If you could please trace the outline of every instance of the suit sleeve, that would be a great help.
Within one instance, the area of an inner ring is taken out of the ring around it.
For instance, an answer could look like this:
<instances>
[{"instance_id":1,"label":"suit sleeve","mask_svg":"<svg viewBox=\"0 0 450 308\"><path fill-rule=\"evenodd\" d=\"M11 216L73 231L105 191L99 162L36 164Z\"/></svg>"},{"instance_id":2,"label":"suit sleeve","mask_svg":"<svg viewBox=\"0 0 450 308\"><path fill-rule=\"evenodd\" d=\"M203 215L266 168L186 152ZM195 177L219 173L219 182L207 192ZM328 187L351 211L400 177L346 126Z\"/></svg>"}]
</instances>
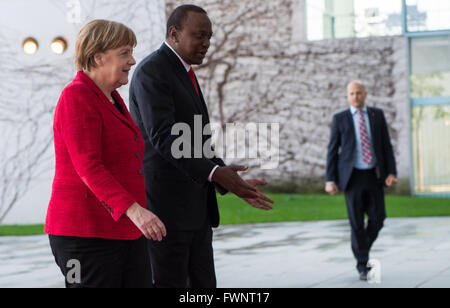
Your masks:
<instances>
[{"instance_id":1,"label":"suit sleeve","mask_svg":"<svg viewBox=\"0 0 450 308\"><path fill-rule=\"evenodd\" d=\"M228 190L227 190L217 183L213 182L214 185L217 192L218 192L222 195L224 195L228 193ZM222 167L226 166L222 159L218 158L213 158L212 161L220 167Z\"/></svg>"},{"instance_id":2,"label":"suit sleeve","mask_svg":"<svg viewBox=\"0 0 450 308\"><path fill-rule=\"evenodd\" d=\"M171 92L171 88L169 82L170 78L164 78L165 73L162 69L155 66L143 67L139 70L133 83L133 94L137 104L138 109L142 119L142 123L151 144L161 156L197 183L204 184L208 179L209 174L216 165L214 162L206 158L185 158L187 157L175 158L172 154L172 145L179 136L171 134L172 128L175 124L175 107Z\"/></svg>"},{"instance_id":3,"label":"suit sleeve","mask_svg":"<svg viewBox=\"0 0 450 308\"><path fill-rule=\"evenodd\" d=\"M110 209L109 213L116 222L136 200L131 195L115 178L105 167L102 158L102 137L103 123L101 115L91 104L96 97L86 97L86 95L73 91L66 91L62 99L62 104L59 106L57 119L58 123L57 127L66 147L74 168L81 179L106 208Z\"/></svg>"},{"instance_id":4,"label":"suit sleeve","mask_svg":"<svg viewBox=\"0 0 450 308\"><path fill-rule=\"evenodd\" d=\"M333 182L338 184L338 153L340 146L340 139L341 141L340 133L338 127L338 123L336 115L335 115L332 120L331 128L330 139L328 146L327 158L326 173L326 182Z\"/></svg>"},{"instance_id":5,"label":"suit sleeve","mask_svg":"<svg viewBox=\"0 0 450 308\"><path fill-rule=\"evenodd\" d=\"M397 176L396 162L394 153L390 137L386 120L383 111L381 111L382 127L382 141L383 153L385 161L386 161L387 175L393 175Z\"/></svg>"}]
</instances>

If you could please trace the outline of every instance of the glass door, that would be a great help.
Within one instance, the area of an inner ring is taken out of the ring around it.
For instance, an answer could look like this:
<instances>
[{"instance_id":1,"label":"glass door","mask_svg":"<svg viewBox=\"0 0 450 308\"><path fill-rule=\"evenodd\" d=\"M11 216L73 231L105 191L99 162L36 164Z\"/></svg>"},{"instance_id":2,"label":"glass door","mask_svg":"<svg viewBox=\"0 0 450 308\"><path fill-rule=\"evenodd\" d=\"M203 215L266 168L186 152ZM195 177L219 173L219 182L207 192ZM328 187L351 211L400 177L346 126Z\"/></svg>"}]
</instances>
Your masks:
<instances>
[{"instance_id":1,"label":"glass door","mask_svg":"<svg viewBox=\"0 0 450 308\"><path fill-rule=\"evenodd\" d=\"M440 37L418 38L411 38L411 71L410 82L411 94L412 134L413 184L415 194L450 195L450 35Z\"/></svg>"}]
</instances>

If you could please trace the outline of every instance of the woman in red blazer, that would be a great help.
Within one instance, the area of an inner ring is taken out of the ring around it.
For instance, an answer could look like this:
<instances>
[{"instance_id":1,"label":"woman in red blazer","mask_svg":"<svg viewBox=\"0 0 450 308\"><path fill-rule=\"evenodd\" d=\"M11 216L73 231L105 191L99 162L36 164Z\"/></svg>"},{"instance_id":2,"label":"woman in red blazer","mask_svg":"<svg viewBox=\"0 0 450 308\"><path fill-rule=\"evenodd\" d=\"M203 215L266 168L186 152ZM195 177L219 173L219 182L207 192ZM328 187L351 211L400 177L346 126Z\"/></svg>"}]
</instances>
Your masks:
<instances>
[{"instance_id":1,"label":"woman in red blazer","mask_svg":"<svg viewBox=\"0 0 450 308\"><path fill-rule=\"evenodd\" d=\"M152 213L145 208L146 204L145 184L142 163L144 151L144 142L138 127L134 123L122 99L116 89L128 83L128 73L135 63L132 53L137 41L133 31L120 23L103 20L94 20L82 27L77 36L75 62L78 72L75 78L63 91L56 107L53 123L56 166L51 198L48 209L45 227L56 262L66 278L66 287L151 287L151 271L145 238L161 241L166 232L164 224Z\"/></svg>"}]
</instances>

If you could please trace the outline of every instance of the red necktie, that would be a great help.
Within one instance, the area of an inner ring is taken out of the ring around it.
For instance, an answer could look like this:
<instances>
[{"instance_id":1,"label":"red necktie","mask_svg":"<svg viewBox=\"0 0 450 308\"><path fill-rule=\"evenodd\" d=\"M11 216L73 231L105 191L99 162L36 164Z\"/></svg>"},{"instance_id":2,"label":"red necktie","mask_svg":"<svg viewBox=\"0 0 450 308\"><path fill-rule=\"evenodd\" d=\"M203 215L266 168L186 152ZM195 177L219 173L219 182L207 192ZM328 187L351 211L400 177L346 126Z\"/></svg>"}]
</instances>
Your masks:
<instances>
[{"instance_id":1,"label":"red necktie","mask_svg":"<svg viewBox=\"0 0 450 308\"><path fill-rule=\"evenodd\" d=\"M188 72L189 75L193 84L198 95L199 95L199 92L195 76L194 72L192 68L192 66Z\"/></svg>"},{"instance_id":2,"label":"red necktie","mask_svg":"<svg viewBox=\"0 0 450 308\"><path fill-rule=\"evenodd\" d=\"M367 130L366 122L362 112L360 110L359 113L359 123L360 135L363 160L369 166L372 162L372 156L371 152L370 143Z\"/></svg>"}]
</instances>

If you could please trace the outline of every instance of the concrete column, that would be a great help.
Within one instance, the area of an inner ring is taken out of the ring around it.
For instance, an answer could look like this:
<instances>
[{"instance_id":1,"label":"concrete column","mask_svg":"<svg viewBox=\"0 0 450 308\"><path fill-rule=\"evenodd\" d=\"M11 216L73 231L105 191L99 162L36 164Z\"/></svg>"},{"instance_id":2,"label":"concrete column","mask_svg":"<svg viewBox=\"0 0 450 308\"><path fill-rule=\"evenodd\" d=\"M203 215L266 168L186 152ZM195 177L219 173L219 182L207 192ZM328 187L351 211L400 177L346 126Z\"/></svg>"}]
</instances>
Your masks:
<instances>
[{"instance_id":1,"label":"concrete column","mask_svg":"<svg viewBox=\"0 0 450 308\"><path fill-rule=\"evenodd\" d=\"M307 17L306 0L293 0L293 4L292 25L292 41L300 41L307 40Z\"/></svg>"}]
</instances>

